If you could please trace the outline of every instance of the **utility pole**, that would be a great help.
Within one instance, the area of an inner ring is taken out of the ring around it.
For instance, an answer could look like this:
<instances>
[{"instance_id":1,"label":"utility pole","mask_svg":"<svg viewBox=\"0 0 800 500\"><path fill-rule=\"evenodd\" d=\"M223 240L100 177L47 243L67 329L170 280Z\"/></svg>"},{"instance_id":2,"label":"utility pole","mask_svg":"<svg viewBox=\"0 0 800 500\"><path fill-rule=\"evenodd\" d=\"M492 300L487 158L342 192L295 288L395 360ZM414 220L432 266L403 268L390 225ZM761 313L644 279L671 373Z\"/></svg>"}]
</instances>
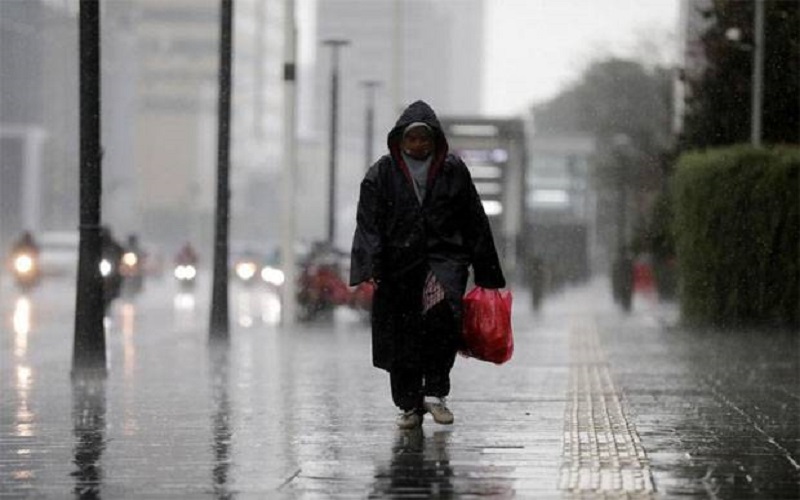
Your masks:
<instances>
[{"instance_id":1,"label":"utility pole","mask_svg":"<svg viewBox=\"0 0 800 500\"><path fill-rule=\"evenodd\" d=\"M96 0L80 0L79 27L80 143L80 234L75 323L72 365L72 374L91 372L101 376L106 376L106 353L104 325L103 282L99 268L101 256L101 188L102 184L101 105L100 38L100 3Z\"/></svg>"},{"instance_id":2,"label":"utility pole","mask_svg":"<svg viewBox=\"0 0 800 500\"><path fill-rule=\"evenodd\" d=\"M220 9L220 49L218 104L217 184L216 201L214 258L212 296L210 320L210 339L215 340L227 340L229 336L228 263L229 206L230 202L229 173L230 128L231 98L233 21L233 0L221 0Z\"/></svg>"},{"instance_id":3,"label":"utility pole","mask_svg":"<svg viewBox=\"0 0 800 500\"><path fill-rule=\"evenodd\" d=\"M764 50L764 0L755 0L754 29L754 48L752 83L751 140L751 144L756 147L760 147L762 143L762 119L763 97Z\"/></svg>"},{"instance_id":4,"label":"utility pole","mask_svg":"<svg viewBox=\"0 0 800 500\"><path fill-rule=\"evenodd\" d=\"M375 105L375 89L380 86L381 82L373 80L364 80L361 85L366 89L366 105L365 128L365 169L369 169L374 159L374 153L373 149L374 143L374 127Z\"/></svg>"},{"instance_id":5,"label":"utility pole","mask_svg":"<svg viewBox=\"0 0 800 500\"><path fill-rule=\"evenodd\" d=\"M327 240L331 249L335 248L336 192L336 184L338 128L339 71L339 59L340 49L344 46L349 45L350 41L341 39L331 39L323 41L323 44L331 47L332 56L331 67L330 118L329 186L328 207L328 217Z\"/></svg>"},{"instance_id":6,"label":"utility pole","mask_svg":"<svg viewBox=\"0 0 800 500\"><path fill-rule=\"evenodd\" d=\"M284 51L284 144L282 228L281 265L284 275L284 281L281 291L281 321L284 326L293 326L296 318L296 297L295 293L296 267L294 250L295 228L295 190L297 155L296 128L296 43L297 39L295 15L295 0L285 0Z\"/></svg>"}]
</instances>

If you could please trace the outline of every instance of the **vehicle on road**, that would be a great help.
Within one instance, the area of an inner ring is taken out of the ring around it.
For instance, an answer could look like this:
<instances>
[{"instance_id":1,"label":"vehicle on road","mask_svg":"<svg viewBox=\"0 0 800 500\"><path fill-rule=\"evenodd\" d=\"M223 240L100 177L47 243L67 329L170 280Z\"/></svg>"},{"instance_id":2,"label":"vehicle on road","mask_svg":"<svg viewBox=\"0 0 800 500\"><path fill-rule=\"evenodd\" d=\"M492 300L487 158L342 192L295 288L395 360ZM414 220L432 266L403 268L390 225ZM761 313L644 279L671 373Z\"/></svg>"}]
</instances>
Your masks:
<instances>
[{"instance_id":1,"label":"vehicle on road","mask_svg":"<svg viewBox=\"0 0 800 500\"><path fill-rule=\"evenodd\" d=\"M349 256L340 250L332 248L324 242L319 242L314 244L310 252L300 263L297 291L298 319L302 321L331 320L333 316L333 311L337 306L349 304L351 297L347 284L343 277L342 271L345 265L343 261Z\"/></svg>"},{"instance_id":2,"label":"vehicle on road","mask_svg":"<svg viewBox=\"0 0 800 500\"><path fill-rule=\"evenodd\" d=\"M129 239L128 245L126 247L119 264L120 268L120 273L123 279L122 288L123 295L127 297L134 297L142 292L144 281L144 263L146 259L143 250Z\"/></svg>"},{"instance_id":3,"label":"vehicle on road","mask_svg":"<svg viewBox=\"0 0 800 500\"><path fill-rule=\"evenodd\" d=\"M173 275L177 281L180 289L184 292L189 292L195 289L197 279L199 258L198 254L190 242L184 243L175 256L174 261Z\"/></svg>"},{"instance_id":4,"label":"vehicle on road","mask_svg":"<svg viewBox=\"0 0 800 500\"><path fill-rule=\"evenodd\" d=\"M38 285L40 276L38 252L28 249L20 249L11 254L11 269L16 285L23 292L27 292L34 288Z\"/></svg>"},{"instance_id":5,"label":"vehicle on road","mask_svg":"<svg viewBox=\"0 0 800 500\"><path fill-rule=\"evenodd\" d=\"M248 286L256 284L260 280L259 272L263 258L254 251L246 250L233 256L232 272L235 279L239 282Z\"/></svg>"}]
</instances>

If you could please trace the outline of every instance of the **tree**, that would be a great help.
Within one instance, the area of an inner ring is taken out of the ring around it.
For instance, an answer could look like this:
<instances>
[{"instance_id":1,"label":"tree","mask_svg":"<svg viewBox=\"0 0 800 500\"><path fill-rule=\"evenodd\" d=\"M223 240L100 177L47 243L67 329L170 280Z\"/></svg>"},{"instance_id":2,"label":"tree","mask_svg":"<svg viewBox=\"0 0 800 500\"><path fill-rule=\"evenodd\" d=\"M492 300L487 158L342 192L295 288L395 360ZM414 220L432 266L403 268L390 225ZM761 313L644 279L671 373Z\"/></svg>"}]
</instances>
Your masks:
<instances>
[{"instance_id":1,"label":"tree","mask_svg":"<svg viewBox=\"0 0 800 500\"><path fill-rule=\"evenodd\" d=\"M704 67L697 77L687 80L688 94L684 130L680 142L681 150L748 142L750 135L754 26L754 0L717 0L700 12L710 23L700 39L700 47L704 55ZM795 0L764 0L765 20L762 135L764 143L800 143L800 3Z\"/></svg>"},{"instance_id":2,"label":"tree","mask_svg":"<svg viewBox=\"0 0 800 500\"><path fill-rule=\"evenodd\" d=\"M576 83L550 101L533 108L536 133L583 132L596 137L598 147L596 175L600 189L618 183L614 148L615 138L626 136L629 147L627 153L636 156L631 159L636 168L627 173L626 184L637 189L654 189L660 187L665 153L671 146L672 79L670 70L659 66L650 68L639 62L615 57L591 64Z\"/></svg>"}]
</instances>

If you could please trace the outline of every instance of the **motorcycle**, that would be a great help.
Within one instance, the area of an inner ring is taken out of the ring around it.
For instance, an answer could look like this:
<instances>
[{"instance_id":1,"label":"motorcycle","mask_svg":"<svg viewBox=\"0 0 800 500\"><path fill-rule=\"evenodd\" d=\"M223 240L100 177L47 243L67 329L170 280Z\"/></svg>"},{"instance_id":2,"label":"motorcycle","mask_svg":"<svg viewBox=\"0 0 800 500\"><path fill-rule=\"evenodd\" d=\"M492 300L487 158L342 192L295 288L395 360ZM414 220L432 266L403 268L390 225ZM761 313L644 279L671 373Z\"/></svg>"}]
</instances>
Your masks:
<instances>
[{"instance_id":1,"label":"motorcycle","mask_svg":"<svg viewBox=\"0 0 800 500\"><path fill-rule=\"evenodd\" d=\"M253 255L245 254L234 260L233 271L234 277L240 282L245 285L252 285L258 281L258 273L260 268L259 259Z\"/></svg>"},{"instance_id":2,"label":"motorcycle","mask_svg":"<svg viewBox=\"0 0 800 500\"><path fill-rule=\"evenodd\" d=\"M298 280L297 300L298 308L298 318L302 321L331 320L336 307L342 305L348 305L351 299L350 292L346 284L340 275L339 259L341 258L340 252L320 246L308 256L306 260L302 263Z\"/></svg>"},{"instance_id":3,"label":"motorcycle","mask_svg":"<svg viewBox=\"0 0 800 500\"><path fill-rule=\"evenodd\" d=\"M24 292L30 291L38 284L40 276L38 256L35 252L27 250L21 250L16 252L12 256L12 272L17 286Z\"/></svg>"},{"instance_id":4,"label":"motorcycle","mask_svg":"<svg viewBox=\"0 0 800 500\"><path fill-rule=\"evenodd\" d=\"M195 288L197 273L195 265L187 263L185 264L177 264L174 269L173 274L178 283L179 286L182 291L187 292L191 291Z\"/></svg>"},{"instance_id":5,"label":"motorcycle","mask_svg":"<svg viewBox=\"0 0 800 500\"><path fill-rule=\"evenodd\" d=\"M143 285L143 273L141 256L136 251L128 250L122 256L119 270L123 280L122 287L125 296L130 297L137 295L141 292Z\"/></svg>"}]
</instances>

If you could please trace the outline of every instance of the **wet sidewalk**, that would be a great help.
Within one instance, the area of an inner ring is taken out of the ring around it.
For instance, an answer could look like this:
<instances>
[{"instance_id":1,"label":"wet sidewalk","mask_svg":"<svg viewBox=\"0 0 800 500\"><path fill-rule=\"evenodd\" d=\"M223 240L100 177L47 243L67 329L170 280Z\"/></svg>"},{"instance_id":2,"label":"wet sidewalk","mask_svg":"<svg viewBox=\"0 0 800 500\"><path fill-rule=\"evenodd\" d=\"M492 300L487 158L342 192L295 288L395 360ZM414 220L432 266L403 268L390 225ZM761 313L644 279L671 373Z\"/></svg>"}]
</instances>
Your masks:
<instances>
[{"instance_id":1,"label":"wet sidewalk","mask_svg":"<svg viewBox=\"0 0 800 500\"><path fill-rule=\"evenodd\" d=\"M515 358L501 367L459 357L454 370L451 406L457 418L453 426L438 426L427 416L421 432L396 431L387 374L371 367L368 325L344 311L333 325L300 326L290 331L271 324L269 295L234 295L234 328L228 346L210 346L205 328L207 313L202 298L172 297L167 290L153 289L136 304L119 304L108 332L109 374L105 381L72 384L70 377L72 330L69 305L29 303L28 322L5 295L1 348L0 497L94 495L104 497L361 498L516 497L650 498L680 496L703 498L799 497L800 383L797 336L774 331L771 335L706 333L698 336L675 326L676 310L641 299L629 317L614 310L603 281L551 298L538 315L531 314L524 290L515 292Z\"/></svg>"}]
</instances>

